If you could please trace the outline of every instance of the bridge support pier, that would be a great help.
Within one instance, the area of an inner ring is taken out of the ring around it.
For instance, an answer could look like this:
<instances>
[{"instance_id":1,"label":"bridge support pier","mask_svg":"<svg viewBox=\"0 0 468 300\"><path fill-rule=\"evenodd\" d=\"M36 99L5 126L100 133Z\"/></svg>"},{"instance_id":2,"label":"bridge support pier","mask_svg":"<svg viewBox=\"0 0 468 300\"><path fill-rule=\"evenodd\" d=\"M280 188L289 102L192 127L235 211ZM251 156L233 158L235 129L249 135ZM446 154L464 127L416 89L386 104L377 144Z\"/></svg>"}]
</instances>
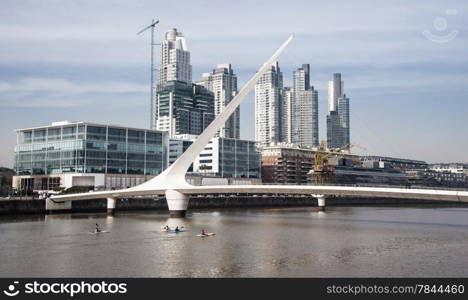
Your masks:
<instances>
[{"instance_id":1,"label":"bridge support pier","mask_svg":"<svg viewBox=\"0 0 468 300\"><path fill-rule=\"evenodd\" d=\"M107 198L107 214L109 215L113 215L115 214L116 200L115 198Z\"/></svg>"},{"instance_id":2,"label":"bridge support pier","mask_svg":"<svg viewBox=\"0 0 468 300\"><path fill-rule=\"evenodd\" d=\"M317 198L318 202L318 210L321 211L325 211L326 204L326 200L325 195L313 195L313 197Z\"/></svg>"},{"instance_id":3,"label":"bridge support pier","mask_svg":"<svg viewBox=\"0 0 468 300\"><path fill-rule=\"evenodd\" d=\"M185 194L182 193L175 190L166 190L165 194L170 216L172 218L183 218L185 217L188 206L189 199L189 195Z\"/></svg>"}]
</instances>

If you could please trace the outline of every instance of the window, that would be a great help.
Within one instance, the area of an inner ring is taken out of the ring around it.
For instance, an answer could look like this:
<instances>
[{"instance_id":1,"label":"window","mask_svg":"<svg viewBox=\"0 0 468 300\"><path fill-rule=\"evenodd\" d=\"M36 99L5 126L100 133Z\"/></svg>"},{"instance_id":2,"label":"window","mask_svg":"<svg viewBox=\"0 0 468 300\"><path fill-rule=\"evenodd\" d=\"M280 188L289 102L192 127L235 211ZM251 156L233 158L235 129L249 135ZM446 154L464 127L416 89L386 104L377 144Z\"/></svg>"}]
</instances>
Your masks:
<instances>
[{"instance_id":1,"label":"window","mask_svg":"<svg viewBox=\"0 0 468 300\"><path fill-rule=\"evenodd\" d=\"M128 130L128 142L131 143L144 143L145 141L145 132L143 131L132 130Z\"/></svg>"},{"instance_id":2,"label":"window","mask_svg":"<svg viewBox=\"0 0 468 300\"><path fill-rule=\"evenodd\" d=\"M119 128L108 128L108 140L111 141L115 141L126 142L127 135L126 130L127 129Z\"/></svg>"},{"instance_id":3,"label":"window","mask_svg":"<svg viewBox=\"0 0 468 300\"><path fill-rule=\"evenodd\" d=\"M75 139L76 136L75 135L76 127L64 127L62 132L63 134L63 139L66 140Z\"/></svg>"},{"instance_id":4,"label":"window","mask_svg":"<svg viewBox=\"0 0 468 300\"><path fill-rule=\"evenodd\" d=\"M105 127L87 126L87 139L94 140L105 140L106 138L106 129Z\"/></svg>"},{"instance_id":5,"label":"window","mask_svg":"<svg viewBox=\"0 0 468 300\"><path fill-rule=\"evenodd\" d=\"M61 136L61 128L49 128L48 131L48 139L49 141L60 140Z\"/></svg>"}]
</instances>

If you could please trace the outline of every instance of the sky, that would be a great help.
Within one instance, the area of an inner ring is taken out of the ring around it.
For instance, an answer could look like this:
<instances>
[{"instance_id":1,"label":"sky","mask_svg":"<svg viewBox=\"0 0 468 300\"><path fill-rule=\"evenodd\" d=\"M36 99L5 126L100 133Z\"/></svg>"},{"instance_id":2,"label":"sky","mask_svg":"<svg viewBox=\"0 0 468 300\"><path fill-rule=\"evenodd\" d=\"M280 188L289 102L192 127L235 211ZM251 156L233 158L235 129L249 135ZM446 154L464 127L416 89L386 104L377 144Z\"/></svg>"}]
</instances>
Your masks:
<instances>
[{"instance_id":1,"label":"sky","mask_svg":"<svg viewBox=\"0 0 468 300\"><path fill-rule=\"evenodd\" d=\"M319 91L319 130L321 139L326 138L327 83L337 71L342 73L345 91L350 100L351 141L361 147L353 149L356 153L419 159L431 162L468 162L468 1L369 1L365 0L345 1L272 1L203 1L43 0L5 0L0 2L0 158L0 166L12 167L16 138L15 129L46 125L61 120L85 121L145 128L149 127L150 33L135 34L154 19L161 21L156 28L156 40L161 41L165 31L175 27L185 35L191 55L194 81L220 63L231 63L238 77L240 88L288 36L294 32L295 38L279 60L286 86L291 84L293 70L305 63L310 63L312 85ZM254 99L252 91L241 105L241 138L254 139Z\"/></svg>"}]
</instances>

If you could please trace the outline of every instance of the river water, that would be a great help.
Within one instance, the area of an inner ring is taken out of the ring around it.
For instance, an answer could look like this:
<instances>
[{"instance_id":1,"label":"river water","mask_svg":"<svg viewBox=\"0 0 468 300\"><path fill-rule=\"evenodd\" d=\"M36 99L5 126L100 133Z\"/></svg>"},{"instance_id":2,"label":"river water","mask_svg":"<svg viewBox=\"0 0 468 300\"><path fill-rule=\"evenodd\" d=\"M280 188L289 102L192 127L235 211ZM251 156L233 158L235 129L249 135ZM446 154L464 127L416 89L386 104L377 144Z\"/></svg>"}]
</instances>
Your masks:
<instances>
[{"instance_id":1,"label":"river water","mask_svg":"<svg viewBox=\"0 0 468 300\"><path fill-rule=\"evenodd\" d=\"M314 208L302 207L298 208L191 210L186 219L168 219L166 212L130 212L118 213L113 217L108 217L104 214L73 214L38 216L0 217L0 277L6 277L172 277L395 277L399 276L420 277L440 276L445 277L468 277L468 207L329 207L327 212L317 212ZM164 232L160 229L166 224L173 226L184 226L185 231L177 234ZM195 236L203 229L208 232L216 232L215 236L202 238ZM95 223L108 232L95 235L89 232L94 229Z\"/></svg>"}]
</instances>

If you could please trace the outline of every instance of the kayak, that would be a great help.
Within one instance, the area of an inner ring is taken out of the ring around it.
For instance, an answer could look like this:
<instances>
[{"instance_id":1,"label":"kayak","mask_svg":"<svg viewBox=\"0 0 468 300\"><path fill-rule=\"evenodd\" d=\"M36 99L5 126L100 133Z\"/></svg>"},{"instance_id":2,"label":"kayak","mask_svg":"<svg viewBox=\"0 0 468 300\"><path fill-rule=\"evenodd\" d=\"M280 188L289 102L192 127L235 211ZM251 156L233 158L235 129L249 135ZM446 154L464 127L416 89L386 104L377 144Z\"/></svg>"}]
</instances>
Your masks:
<instances>
[{"instance_id":1,"label":"kayak","mask_svg":"<svg viewBox=\"0 0 468 300\"><path fill-rule=\"evenodd\" d=\"M201 234L195 235L198 237L206 237L213 236L216 234L214 233L204 233L206 234Z\"/></svg>"},{"instance_id":2,"label":"kayak","mask_svg":"<svg viewBox=\"0 0 468 300\"><path fill-rule=\"evenodd\" d=\"M176 228L168 228L170 229L161 228L161 231L166 232L176 232L175 229ZM179 230L179 232L185 231L185 228L184 227L180 227Z\"/></svg>"},{"instance_id":3,"label":"kayak","mask_svg":"<svg viewBox=\"0 0 468 300\"><path fill-rule=\"evenodd\" d=\"M163 229L164 232L175 233L183 232L186 230L181 229L178 231L173 230L175 229L165 230Z\"/></svg>"},{"instance_id":4,"label":"kayak","mask_svg":"<svg viewBox=\"0 0 468 300\"><path fill-rule=\"evenodd\" d=\"M109 233L109 231L103 230L102 231L96 232L97 231L90 232L88 233L93 234L108 233Z\"/></svg>"}]
</instances>

